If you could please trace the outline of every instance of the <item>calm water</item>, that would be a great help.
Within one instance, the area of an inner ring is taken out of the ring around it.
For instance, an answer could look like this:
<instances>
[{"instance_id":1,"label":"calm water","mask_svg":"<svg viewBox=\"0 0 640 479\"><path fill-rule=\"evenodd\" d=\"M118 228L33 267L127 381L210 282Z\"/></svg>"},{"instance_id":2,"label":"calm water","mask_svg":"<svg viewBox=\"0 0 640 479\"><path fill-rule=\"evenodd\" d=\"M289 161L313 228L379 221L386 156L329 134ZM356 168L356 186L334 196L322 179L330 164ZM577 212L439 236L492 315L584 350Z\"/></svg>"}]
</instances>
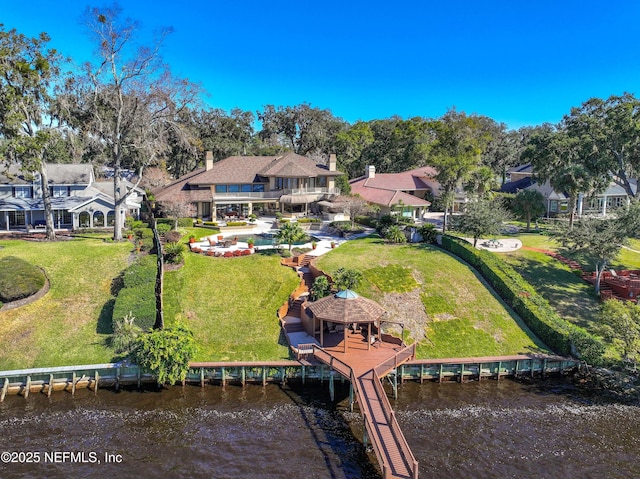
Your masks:
<instances>
[{"instance_id":1,"label":"calm water","mask_svg":"<svg viewBox=\"0 0 640 479\"><path fill-rule=\"evenodd\" d=\"M0 451L40 453L38 464L0 464L0 477L93 477L336 478L379 478L375 457L361 446L363 424L358 413L347 411L348 387L338 388L339 402L332 405L325 385L249 387L220 386L174 388L160 392L150 391L92 392L80 391L73 399L68 393L54 393L50 399L40 394L28 398L8 397L0 407ZM547 381L530 385L509 381L441 385L408 383L402 386L398 402L392 402L407 439L420 465L421 478L640 478L640 412L636 406L596 403L565 383ZM113 462L106 464L105 452Z\"/></svg>"}]
</instances>

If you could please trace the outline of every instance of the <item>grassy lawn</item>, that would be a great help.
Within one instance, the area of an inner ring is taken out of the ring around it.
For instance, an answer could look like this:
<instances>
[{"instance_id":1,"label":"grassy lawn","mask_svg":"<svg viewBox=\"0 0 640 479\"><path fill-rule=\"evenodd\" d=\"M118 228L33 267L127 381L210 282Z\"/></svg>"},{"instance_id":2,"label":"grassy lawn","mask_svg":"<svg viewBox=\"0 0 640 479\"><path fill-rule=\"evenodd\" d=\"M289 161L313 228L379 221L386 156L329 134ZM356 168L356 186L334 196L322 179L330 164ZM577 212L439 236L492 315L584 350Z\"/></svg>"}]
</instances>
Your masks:
<instances>
[{"instance_id":1,"label":"grassy lawn","mask_svg":"<svg viewBox=\"0 0 640 479\"><path fill-rule=\"evenodd\" d=\"M509 263L547 300L560 316L569 321L584 327L589 328L597 318L599 302L594 293L594 288L572 272L568 266L543 253L521 249L514 252L500 255ZM527 246L535 244L537 248L553 250L557 249L556 245L546 237L540 235L540 238L547 238L547 242L532 240L534 238L522 236L522 242Z\"/></svg>"},{"instance_id":2,"label":"grassy lawn","mask_svg":"<svg viewBox=\"0 0 640 479\"><path fill-rule=\"evenodd\" d=\"M412 336L418 340L417 355L420 358L463 357L513 354L546 350L515 314L508 309L496 295L492 294L471 268L439 249L423 245L387 245L376 236L348 242L320 258L317 265L330 274L341 267L358 270L363 273L364 279L357 292L377 301L391 314L391 319L403 322L412 332ZM418 338L426 333L424 340Z\"/></svg>"},{"instance_id":3,"label":"grassy lawn","mask_svg":"<svg viewBox=\"0 0 640 479\"><path fill-rule=\"evenodd\" d=\"M298 285L300 280L292 269L280 266L280 256L264 256L260 254L235 258L217 258L189 253L185 255L185 264L180 270L169 272L165 275L164 295L165 321L169 325L176 319L180 319L194 331L199 349L195 361L244 361L289 358L289 352L285 338L280 336L280 327L275 313Z\"/></svg>"},{"instance_id":4,"label":"grassy lawn","mask_svg":"<svg viewBox=\"0 0 640 479\"><path fill-rule=\"evenodd\" d=\"M568 266L542 253L521 249L501 256L518 270L556 310L562 317L569 321L591 330L593 325L598 319L598 310L600 303L595 294L593 286L585 282L572 272ZM630 249L622 249L620 254L610 267L617 269L640 269L640 248L640 240L631 240ZM551 237L538 234L522 234L517 236L526 246L556 251L560 250L560 245ZM580 263L584 271L591 271L595 268L582 256L564 253L566 257L571 257Z\"/></svg>"},{"instance_id":5,"label":"grassy lawn","mask_svg":"<svg viewBox=\"0 0 640 479\"><path fill-rule=\"evenodd\" d=\"M114 355L106 340L111 332L112 282L127 266L132 246L129 242L111 243L95 239L82 239L73 241L43 242L29 242L18 240L0 240L0 257L16 256L45 269L51 284L50 291L41 299L20 308L0 312L0 370L109 362Z\"/></svg>"}]
</instances>

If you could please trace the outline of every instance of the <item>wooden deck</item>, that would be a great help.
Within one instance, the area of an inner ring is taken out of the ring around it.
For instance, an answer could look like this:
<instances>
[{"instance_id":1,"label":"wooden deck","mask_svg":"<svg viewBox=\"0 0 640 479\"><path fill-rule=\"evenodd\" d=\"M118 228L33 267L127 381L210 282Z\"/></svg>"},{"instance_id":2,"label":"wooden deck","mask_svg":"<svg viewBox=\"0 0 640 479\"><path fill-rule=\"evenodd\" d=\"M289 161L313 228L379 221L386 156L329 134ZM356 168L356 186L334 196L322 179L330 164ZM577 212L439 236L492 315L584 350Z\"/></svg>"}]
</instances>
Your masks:
<instances>
[{"instance_id":1,"label":"wooden deck","mask_svg":"<svg viewBox=\"0 0 640 479\"><path fill-rule=\"evenodd\" d=\"M378 342L368 350L366 341L362 335L353 333L347 336L347 352L345 353L342 341L338 341L336 337L333 345L323 348L316 347L313 354L316 359L329 365L336 371L350 380L365 423L365 430L380 464L383 478L418 478L418 465L401 431L381 382L379 378L414 357L415 348L388 342Z\"/></svg>"}]
</instances>

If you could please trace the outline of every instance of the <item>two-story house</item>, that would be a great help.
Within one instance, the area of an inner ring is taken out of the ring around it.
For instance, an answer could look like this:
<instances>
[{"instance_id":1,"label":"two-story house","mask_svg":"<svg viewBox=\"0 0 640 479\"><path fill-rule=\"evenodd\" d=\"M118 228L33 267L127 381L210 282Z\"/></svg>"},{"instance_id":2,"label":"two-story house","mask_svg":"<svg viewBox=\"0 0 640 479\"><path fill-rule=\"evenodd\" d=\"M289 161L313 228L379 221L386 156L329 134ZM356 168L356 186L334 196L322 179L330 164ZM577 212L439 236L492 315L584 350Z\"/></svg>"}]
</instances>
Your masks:
<instances>
[{"instance_id":1,"label":"two-story house","mask_svg":"<svg viewBox=\"0 0 640 479\"><path fill-rule=\"evenodd\" d=\"M328 166L318 164L312 159L293 153L274 156L232 156L215 163L211 152L206 152L205 166L179 178L170 184L153 192L155 199L161 206L163 202L184 202L192 205L192 216L200 218L221 220L247 216L255 212L264 213L282 212L286 215L306 214L318 211L318 201L327 200L340 193L335 184L335 178L343 174L336 170L336 156L331 154Z\"/></svg>"},{"instance_id":2,"label":"two-story house","mask_svg":"<svg viewBox=\"0 0 640 479\"><path fill-rule=\"evenodd\" d=\"M115 211L113 189L113 181L96 181L92 165L87 164L47 164L46 169L53 212L54 224L55 229L76 229L82 227L106 227L113 226ZM20 170L18 165L13 164L8 167L0 170L0 231L24 230L45 227L45 216L41 182L39 173L28 174ZM136 187L120 214L128 214L138 218L144 191ZM126 182L128 188L133 188L132 183Z\"/></svg>"},{"instance_id":3,"label":"two-story house","mask_svg":"<svg viewBox=\"0 0 640 479\"><path fill-rule=\"evenodd\" d=\"M566 193L554 191L549 182L539 183L534 178L534 171L530 164L515 166L508 171L510 180L502 186L500 192L515 193L524 189L534 189L543 195L547 211L545 216L550 217L569 213L569 198ZM623 188L619 185L612 181L604 192L596 193L580 193L577 199L575 212L578 216L585 215L597 215L604 216L620 207L629 206L630 200ZM637 186L636 181L631 179L631 185L635 192Z\"/></svg>"}]
</instances>

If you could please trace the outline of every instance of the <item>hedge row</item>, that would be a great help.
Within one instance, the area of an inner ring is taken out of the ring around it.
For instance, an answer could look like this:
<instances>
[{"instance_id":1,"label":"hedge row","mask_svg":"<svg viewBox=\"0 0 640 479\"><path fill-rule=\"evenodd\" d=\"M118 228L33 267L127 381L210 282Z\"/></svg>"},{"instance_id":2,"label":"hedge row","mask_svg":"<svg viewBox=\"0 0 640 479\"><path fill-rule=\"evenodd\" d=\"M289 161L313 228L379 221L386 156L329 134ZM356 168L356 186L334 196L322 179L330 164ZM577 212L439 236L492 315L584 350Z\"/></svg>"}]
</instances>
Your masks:
<instances>
[{"instance_id":1,"label":"hedge row","mask_svg":"<svg viewBox=\"0 0 640 479\"><path fill-rule=\"evenodd\" d=\"M157 259L156 255L146 255L140 257L137 261L125 270L123 274L123 281L124 287L120 290L116 299L112 315L112 321L123 318L130 313L135 317L135 322L141 329L145 331L153 328L156 320L156 308L155 287L157 268L156 263Z\"/></svg>"},{"instance_id":2,"label":"hedge row","mask_svg":"<svg viewBox=\"0 0 640 479\"><path fill-rule=\"evenodd\" d=\"M511 306L527 325L545 344L558 353L568 355L572 353L570 336L576 327L561 318L549 304L516 270L496 255L484 250L477 250L469 243L460 239L444 235L442 239L442 247L472 265L491 285L507 304Z\"/></svg>"},{"instance_id":3,"label":"hedge row","mask_svg":"<svg viewBox=\"0 0 640 479\"><path fill-rule=\"evenodd\" d=\"M182 228L191 227L194 225L194 219L187 217L178 218L177 226ZM171 218L157 218L156 221L158 225L163 224L168 224L173 228L175 223L175 219Z\"/></svg>"}]
</instances>

